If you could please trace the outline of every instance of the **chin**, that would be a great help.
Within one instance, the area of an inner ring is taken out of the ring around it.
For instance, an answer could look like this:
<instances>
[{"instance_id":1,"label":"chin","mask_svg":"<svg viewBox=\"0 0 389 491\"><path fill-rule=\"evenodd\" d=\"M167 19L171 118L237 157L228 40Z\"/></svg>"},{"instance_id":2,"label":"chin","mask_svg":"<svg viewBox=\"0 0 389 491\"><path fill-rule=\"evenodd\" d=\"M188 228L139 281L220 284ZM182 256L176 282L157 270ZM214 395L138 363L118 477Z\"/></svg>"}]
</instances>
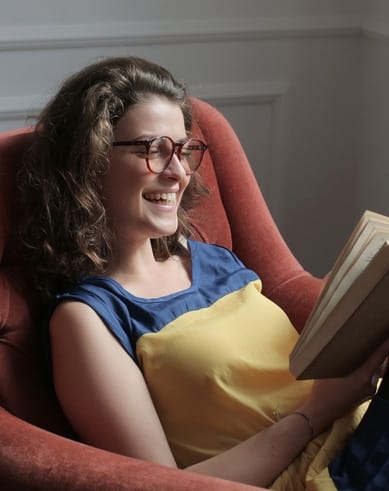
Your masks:
<instances>
[{"instance_id":1,"label":"chin","mask_svg":"<svg viewBox=\"0 0 389 491\"><path fill-rule=\"evenodd\" d=\"M152 237L153 239L157 239L171 236L176 233L178 226L178 224L175 224L177 225L171 227L167 227L163 229L158 230Z\"/></svg>"}]
</instances>

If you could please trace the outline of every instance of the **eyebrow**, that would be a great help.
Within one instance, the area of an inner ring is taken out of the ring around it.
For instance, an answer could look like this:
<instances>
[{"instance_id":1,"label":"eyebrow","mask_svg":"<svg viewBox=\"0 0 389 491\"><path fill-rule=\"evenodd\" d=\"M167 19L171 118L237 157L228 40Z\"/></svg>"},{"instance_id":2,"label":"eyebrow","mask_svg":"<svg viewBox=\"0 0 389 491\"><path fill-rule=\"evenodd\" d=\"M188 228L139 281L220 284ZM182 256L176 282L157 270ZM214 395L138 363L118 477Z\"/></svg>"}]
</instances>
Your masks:
<instances>
[{"instance_id":1,"label":"eyebrow","mask_svg":"<svg viewBox=\"0 0 389 491\"><path fill-rule=\"evenodd\" d=\"M141 136L133 138L115 138L114 141L136 142L138 142L149 141L156 138L165 137L165 136L171 138L174 142L178 143L182 143L187 141L188 140L193 137L188 135L182 138L176 140L168 135L164 134L157 134L159 135L151 136Z\"/></svg>"}]
</instances>

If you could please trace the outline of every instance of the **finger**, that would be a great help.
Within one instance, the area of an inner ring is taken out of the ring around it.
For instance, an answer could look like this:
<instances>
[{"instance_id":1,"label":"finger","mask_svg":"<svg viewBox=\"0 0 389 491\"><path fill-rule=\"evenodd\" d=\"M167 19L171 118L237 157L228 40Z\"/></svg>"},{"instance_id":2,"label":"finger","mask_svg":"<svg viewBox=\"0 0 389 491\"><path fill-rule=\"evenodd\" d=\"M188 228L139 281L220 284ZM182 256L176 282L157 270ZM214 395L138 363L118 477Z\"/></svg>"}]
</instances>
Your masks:
<instances>
[{"instance_id":1,"label":"finger","mask_svg":"<svg viewBox=\"0 0 389 491\"><path fill-rule=\"evenodd\" d=\"M378 372L378 374L380 378L384 376L387 370L388 366L388 357L386 357L386 358L382 364L380 366Z\"/></svg>"},{"instance_id":2,"label":"finger","mask_svg":"<svg viewBox=\"0 0 389 491\"><path fill-rule=\"evenodd\" d=\"M380 377L378 373L374 373L371 378L371 379L370 383L374 390L374 394L377 388L377 384L379 380Z\"/></svg>"},{"instance_id":3,"label":"finger","mask_svg":"<svg viewBox=\"0 0 389 491\"><path fill-rule=\"evenodd\" d=\"M377 392L377 387L380 376L377 372L370 377L368 385L370 386L370 388L369 392L366 397L364 397L361 401L361 403L371 400L375 395Z\"/></svg>"},{"instance_id":4,"label":"finger","mask_svg":"<svg viewBox=\"0 0 389 491\"><path fill-rule=\"evenodd\" d=\"M380 378L382 378L386 372L387 367L388 363L388 359L386 358L384 362L372 373L370 377L370 381L371 385L376 386Z\"/></svg>"}]
</instances>

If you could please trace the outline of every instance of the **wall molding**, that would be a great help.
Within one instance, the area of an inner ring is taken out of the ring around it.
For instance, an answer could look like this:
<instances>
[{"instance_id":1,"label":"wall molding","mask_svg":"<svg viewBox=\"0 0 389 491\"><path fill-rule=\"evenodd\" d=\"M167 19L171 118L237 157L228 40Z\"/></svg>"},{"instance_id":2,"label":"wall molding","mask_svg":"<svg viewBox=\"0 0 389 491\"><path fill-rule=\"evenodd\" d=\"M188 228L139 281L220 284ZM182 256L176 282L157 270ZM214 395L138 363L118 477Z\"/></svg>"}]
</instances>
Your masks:
<instances>
[{"instance_id":1,"label":"wall molding","mask_svg":"<svg viewBox=\"0 0 389 491\"><path fill-rule=\"evenodd\" d=\"M28 122L29 119L34 120L44 106L45 101L41 97L27 96L14 96L4 97L3 95L0 99L0 121L9 121L22 120Z\"/></svg>"},{"instance_id":2,"label":"wall molding","mask_svg":"<svg viewBox=\"0 0 389 491\"><path fill-rule=\"evenodd\" d=\"M378 41L389 43L389 25L387 22L383 22L377 19L371 19L364 22L362 26L362 32L364 37Z\"/></svg>"},{"instance_id":3,"label":"wall molding","mask_svg":"<svg viewBox=\"0 0 389 491\"><path fill-rule=\"evenodd\" d=\"M43 106L43 103L37 103L37 99L33 97L29 96L11 96L7 97L3 96L0 99L0 121L5 121L26 120L26 123L29 118L34 118L40 111Z\"/></svg>"},{"instance_id":4,"label":"wall molding","mask_svg":"<svg viewBox=\"0 0 389 491\"><path fill-rule=\"evenodd\" d=\"M233 83L209 84L202 86L192 86L190 89L191 94L204 100L212 104L228 106L235 105L260 104L267 104L275 102L277 98L284 94L288 88L288 83L285 81L272 81L267 83L263 82Z\"/></svg>"},{"instance_id":5,"label":"wall molding","mask_svg":"<svg viewBox=\"0 0 389 491\"><path fill-rule=\"evenodd\" d=\"M339 36L356 36L361 35L361 20L359 16L349 15L336 15L338 16L294 17L284 17L221 19L182 20L162 21L136 21L123 23L101 23L56 25L25 25L1 26L0 35L0 51L8 51L103 47L134 45L146 45L180 43L190 42L197 43L238 40L273 39Z\"/></svg>"},{"instance_id":6,"label":"wall molding","mask_svg":"<svg viewBox=\"0 0 389 491\"><path fill-rule=\"evenodd\" d=\"M191 94L215 105L240 105L251 104L272 103L280 96L285 93L288 87L288 83L283 81L276 81L265 83L261 82L241 83L233 83L211 84L200 86L192 86L190 89ZM33 120L40 112L47 100L39 96L29 96L25 95L21 96L0 97L0 121Z\"/></svg>"}]
</instances>

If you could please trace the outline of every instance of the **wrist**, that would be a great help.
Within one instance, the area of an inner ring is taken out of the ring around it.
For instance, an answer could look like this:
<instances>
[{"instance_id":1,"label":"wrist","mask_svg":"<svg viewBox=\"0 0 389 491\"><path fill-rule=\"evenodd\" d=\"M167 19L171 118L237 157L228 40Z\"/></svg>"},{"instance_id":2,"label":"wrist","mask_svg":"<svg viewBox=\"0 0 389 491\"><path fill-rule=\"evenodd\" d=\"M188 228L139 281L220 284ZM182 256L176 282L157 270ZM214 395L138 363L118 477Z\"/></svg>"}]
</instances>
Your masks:
<instances>
[{"instance_id":1,"label":"wrist","mask_svg":"<svg viewBox=\"0 0 389 491\"><path fill-rule=\"evenodd\" d=\"M321 407L311 406L308 402L295 410L304 414L308 419L313 429L313 438L320 434L328 428L331 424L333 420L329 420L328 415L323 411Z\"/></svg>"},{"instance_id":2,"label":"wrist","mask_svg":"<svg viewBox=\"0 0 389 491\"><path fill-rule=\"evenodd\" d=\"M312 440L317 434L313 425L310 417L305 412L298 410L296 410L286 416L291 417L297 417L302 418L305 422L306 427L309 434L309 440Z\"/></svg>"}]
</instances>

